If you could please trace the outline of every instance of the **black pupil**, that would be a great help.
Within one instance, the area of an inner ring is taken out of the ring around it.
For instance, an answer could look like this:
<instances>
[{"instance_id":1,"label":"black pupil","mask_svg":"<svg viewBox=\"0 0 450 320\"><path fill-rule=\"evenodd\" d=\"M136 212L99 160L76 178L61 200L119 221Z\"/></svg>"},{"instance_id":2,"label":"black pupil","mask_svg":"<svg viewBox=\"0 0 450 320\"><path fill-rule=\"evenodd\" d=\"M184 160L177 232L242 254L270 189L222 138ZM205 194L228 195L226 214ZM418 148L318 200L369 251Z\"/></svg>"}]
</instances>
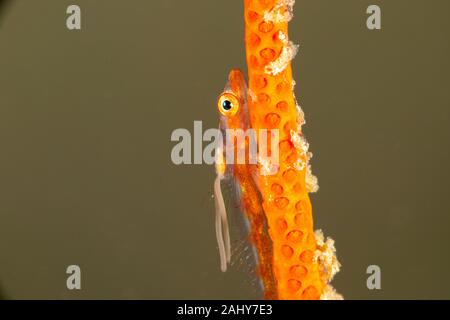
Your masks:
<instances>
[{"instance_id":1,"label":"black pupil","mask_svg":"<svg viewBox=\"0 0 450 320\"><path fill-rule=\"evenodd\" d=\"M228 111L232 108L232 104L231 101L227 100L224 100L222 104L223 109L227 111Z\"/></svg>"}]
</instances>

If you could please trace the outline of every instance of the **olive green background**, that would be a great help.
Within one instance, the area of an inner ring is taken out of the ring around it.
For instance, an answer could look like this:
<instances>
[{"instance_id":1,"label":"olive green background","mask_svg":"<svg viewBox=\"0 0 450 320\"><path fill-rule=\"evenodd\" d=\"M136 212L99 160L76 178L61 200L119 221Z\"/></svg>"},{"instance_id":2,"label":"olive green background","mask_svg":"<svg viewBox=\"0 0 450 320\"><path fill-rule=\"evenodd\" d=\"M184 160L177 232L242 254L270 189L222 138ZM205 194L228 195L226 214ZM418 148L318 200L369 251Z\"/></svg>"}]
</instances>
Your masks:
<instances>
[{"instance_id":1,"label":"olive green background","mask_svg":"<svg viewBox=\"0 0 450 320\"><path fill-rule=\"evenodd\" d=\"M102 299L176 299L259 298L258 287L248 274L244 249L238 247L231 272L221 274L214 230L212 187L214 168L206 165L176 166L171 162L171 132L177 128L193 128L193 120L202 120L205 129L218 126L215 102L231 67L245 68L243 41L243 1L239 0L121 0L16 0L2 5L0 15L0 289L2 298L17 299ZM297 83L296 94L308 118L305 131L314 154L312 164L321 188L312 198L316 226L335 239L342 267L333 284L348 299L407 299L450 298L450 176L449 9L449 0L407 0L385 1L347 0L297 0L289 37L302 46L293 66ZM82 31L67 31L65 24L67 6L73 3L82 6ZM370 31L365 27L367 5L380 4L382 11L382 31ZM82 270L82 291L70 291L65 288L67 265L78 264ZM366 286L366 268L373 263L382 269L382 290L369 291Z\"/></svg>"}]
</instances>

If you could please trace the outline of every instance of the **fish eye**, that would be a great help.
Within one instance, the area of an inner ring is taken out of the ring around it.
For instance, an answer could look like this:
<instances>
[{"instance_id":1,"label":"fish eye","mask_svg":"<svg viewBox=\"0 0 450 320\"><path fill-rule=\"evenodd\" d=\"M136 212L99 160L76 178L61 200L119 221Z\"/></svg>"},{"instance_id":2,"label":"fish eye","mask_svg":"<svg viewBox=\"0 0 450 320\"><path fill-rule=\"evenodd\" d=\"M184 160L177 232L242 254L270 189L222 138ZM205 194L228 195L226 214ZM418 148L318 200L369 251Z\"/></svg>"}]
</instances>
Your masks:
<instances>
[{"instance_id":1,"label":"fish eye","mask_svg":"<svg viewBox=\"0 0 450 320\"><path fill-rule=\"evenodd\" d=\"M231 101L229 100L224 100L222 103L222 109L228 111L231 109L232 109L233 105Z\"/></svg>"},{"instance_id":2,"label":"fish eye","mask_svg":"<svg viewBox=\"0 0 450 320\"><path fill-rule=\"evenodd\" d=\"M225 116L231 116L235 115L238 111L239 107L239 101L237 97L234 94L230 93L223 93L219 98L218 105L218 109L221 114Z\"/></svg>"}]
</instances>

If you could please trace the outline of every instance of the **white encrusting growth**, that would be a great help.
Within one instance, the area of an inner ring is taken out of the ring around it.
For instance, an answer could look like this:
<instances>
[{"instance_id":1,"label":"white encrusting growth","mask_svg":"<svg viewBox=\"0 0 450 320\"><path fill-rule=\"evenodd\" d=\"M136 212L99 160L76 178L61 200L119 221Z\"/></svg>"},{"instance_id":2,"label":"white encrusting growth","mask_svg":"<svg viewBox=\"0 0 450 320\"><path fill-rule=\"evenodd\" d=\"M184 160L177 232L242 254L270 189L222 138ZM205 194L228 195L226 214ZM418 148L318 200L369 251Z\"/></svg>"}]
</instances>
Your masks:
<instances>
[{"instance_id":1,"label":"white encrusting growth","mask_svg":"<svg viewBox=\"0 0 450 320\"><path fill-rule=\"evenodd\" d=\"M296 149L300 151L300 157L294 165L296 169L300 171L306 168L305 182L307 191L311 193L313 192L317 192L319 188L318 181L317 177L312 174L311 167L309 161L313 155L309 150L309 144L304 136L300 134L301 130L296 131L291 129L291 139ZM301 126L299 125L299 130Z\"/></svg>"},{"instance_id":2,"label":"white encrusting growth","mask_svg":"<svg viewBox=\"0 0 450 320\"><path fill-rule=\"evenodd\" d=\"M298 121L299 129L297 130L301 131L301 126L302 126L306 123L305 118L304 112L303 111L299 104L296 105L297 113L297 123Z\"/></svg>"},{"instance_id":3,"label":"white encrusting growth","mask_svg":"<svg viewBox=\"0 0 450 320\"><path fill-rule=\"evenodd\" d=\"M301 151L302 155L306 158L308 156L309 144L303 135L302 135L298 132L299 131L291 130L291 140L294 145L297 149Z\"/></svg>"},{"instance_id":4,"label":"white encrusting growth","mask_svg":"<svg viewBox=\"0 0 450 320\"><path fill-rule=\"evenodd\" d=\"M304 113L300 106L297 103L297 118L298 126L297 130L291 130L290 134L292 143L293 143L295 148L300 151L301 156L294 165L295 168L300 171L306 168L306 173L305 178L306 188L309 193L317 192L319 188L318 181L317 177L312 174L312 170L309 162L313 155L309 150L309 144L306 139L301 133L301 129L305 122Z\"/></svg>"},{"instance_id":5,"label":"white encrusting growth","mask_svg":"<svg viewBox=\"0 0 450 320\"><path fill-rule=\"evenodd\" d=\"M315 231L316 243L318 248L315 253L314 258L319 264L322 269L321 271L327 282L331 281L336 273L340 270L340 264L336 257L336 250L334 244L334 240L328 237L327 237L326 241L321 229Z\"/></svg>"},{"instance_id":6,"label":"white encrusting growth","mask_svg":"<svg viewBox=\"0 0 450 320\"><path fill-rule=\"evenodd\" d=\"M317 249L314 255L314 261L317 261L324 281L327 283L331 282L334 276L340 269L340 264L336 256L336 250L334 244L334 240L329 237L325 240L322 230L316 230L315 233ZM326 289L322 295L321 299L327 299L340 300L344 298L335 292L331 285L328 284Z\"/></svg>"},{"instance_id":7,"label":"white encrusting growth","mask_svg":"<svg viewBox=\"0 0 450 320\"><path fill-rule=\"evenodd\" d=\"M294 58L298 51L299 45L296 45L289 41L284 46L279 56L276 60L269 63L265 68L265 72L268 74L274 75L274 76L284 71L291 61Z\"/></svg>"},{"instance_id":8,"label":"white encrusting growth","mask_svg":"<svg viewBox=\"0 0 450 320\"><path fill-rule=\"evenodd\" d=\"M281 52L278 58L266 65L265 70L266 73L275 76L279 74L285 70L289 64L294 58L298 52L299 46L288 40L286 35L281 31L279 31L278 37L284 44Z\"/></svg>"},{"instance_id":9,"label":"white encrusting growth","mask_svg":"<svg viewBox=\"0 0 450 320\"><path fill-rule=\"evenodd\" d=\"M314 193L318 191L319 190L318 179L315 175L312 174L311 164L310 166L308 163L306 170L306 177L305 175L306 190L310 193ZM311 155L312 157L312 152Z\"/></svg>"},{"instance_id":10,"label":"white encrusting growth","mask_svg":"<svg viewBox=\"0 0 450 320\"><path fill-rule=\"evenodd\" d=\"M305 138L298 132L300 131L291 130L290 133L290 137L293 144L296 149L300 152L300 156L296 162L294 164L295 169L299 171L303 170L305 167L307 163L308 159L308 153L309 145Z\"/></svg>"},{"instance_id":11,"label":"white encrusting growth","mask_svg":"<svg viewBox=\"0 0 450 320\"><path fill-rule=\"evenodd\" d=\"M343 296L336 292L336 291L331 285L327 285L324 290L320 298L320 300L343 300Z\"/></svg>"},{"instance_id":12,"label":"white encrusting growth","mask_svg":"<svg viewBox=\"0 0 450 320\"><path fill-rule=\"evenodd\" d=\"M264 20L267 22L279 23L282 22L289 22L293 17L293 8L295 4L295 0L279 0L277 4L269 11L264 12Z\"/></svg>"}]
</instances>

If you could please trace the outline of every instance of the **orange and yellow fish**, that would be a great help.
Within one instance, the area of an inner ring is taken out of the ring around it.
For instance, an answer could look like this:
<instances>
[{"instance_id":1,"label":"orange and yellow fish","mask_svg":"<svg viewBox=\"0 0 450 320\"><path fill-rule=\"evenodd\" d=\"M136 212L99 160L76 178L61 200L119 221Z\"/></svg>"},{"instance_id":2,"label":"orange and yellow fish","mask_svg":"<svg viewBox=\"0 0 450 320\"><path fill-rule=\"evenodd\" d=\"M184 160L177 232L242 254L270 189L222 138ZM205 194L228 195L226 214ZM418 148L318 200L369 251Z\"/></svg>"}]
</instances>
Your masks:
<instances>
[{"instance_id":1,"label":"orange and yellow fish","mask_svg":"<svg viewBox=\"0 0 450 320\"><path fill-rule=\"evenodd\" d=\"M242 71L231 70L224 92L219 97L217 106L220 114L220 130L235 129L256 131L256 137L261 130L270 132L266 139L256 138L258 150L267 149L267 155L278 152L277 163L271 163L273 158L266 156L258 156L256 163L233 161L227 161L228 144L221 144L216 151L216 179L214 187L216 210L216 232L221 260L221 269L225 272L231 257L229 229L226 210L221 190L221 182L225 179L233 179L239 188L242 210L249 222L249 239L257 253L257 273L263 284L265 299L342 299L331 286L330 282L340 267L335 255L334 241L330 239L325 240L321 231L314 231L312 209L308 193L318 191L317 179L312 175L309 161L312 155L308 150L309 146L302 133L304 114L295 99L291 63L299 48L288 39L288 23L293 17L294 0L244 0L246 58L248 69L248 88ZM233 157L242 150L250 158L250 139L239 139L231 134ZM274 141L278 142L276 148L271 147Z\"/></svg>"}]
</instances>

